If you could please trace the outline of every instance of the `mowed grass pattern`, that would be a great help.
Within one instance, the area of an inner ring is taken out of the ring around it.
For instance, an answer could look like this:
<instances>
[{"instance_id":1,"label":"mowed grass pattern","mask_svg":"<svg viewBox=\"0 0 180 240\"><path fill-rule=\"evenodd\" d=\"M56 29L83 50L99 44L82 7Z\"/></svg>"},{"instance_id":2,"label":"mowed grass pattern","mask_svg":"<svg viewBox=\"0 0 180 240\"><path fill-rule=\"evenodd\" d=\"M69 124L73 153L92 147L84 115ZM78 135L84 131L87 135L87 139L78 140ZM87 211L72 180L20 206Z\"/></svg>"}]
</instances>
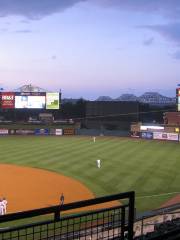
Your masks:
<instances>
[{"instance_id":1,"label":"mowed grass pattern","mask_svg":"<svg viewBox=\"0 0 180 240\"><path fill-rule=\"evenodd\" d=\"M112 194L133 190L136 192L136 208L140 211L156 208L169 198L173 197L175 194L163 196L142 198L142 196L149 196L163 193L180 192L180 176L179 172L180 166L180 144L175 142L148 141L137 139L129 139L113 137L97 137L94 144L92 137L60 137L18 136L0 137L0 146L1 152L0 159L0 163L4 163L41 168L60 173L74 178L84 183L97 196ZM95 164L97 159L101 159L102 166L99 170Z\"/></svg>"}]
</instances>

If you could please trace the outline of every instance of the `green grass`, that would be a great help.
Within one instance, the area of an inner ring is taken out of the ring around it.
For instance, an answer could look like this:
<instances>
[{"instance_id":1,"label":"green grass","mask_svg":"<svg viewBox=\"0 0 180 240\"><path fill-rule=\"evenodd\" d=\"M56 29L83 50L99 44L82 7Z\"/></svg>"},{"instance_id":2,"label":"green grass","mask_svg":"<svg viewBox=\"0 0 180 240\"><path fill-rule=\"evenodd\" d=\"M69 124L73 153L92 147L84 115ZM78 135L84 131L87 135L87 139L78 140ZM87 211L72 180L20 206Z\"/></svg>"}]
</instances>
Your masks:
<instances>
[{"instance_id":1,"label":"green grass","mask_svg":"<svg viewBox=\"0 0 180 240\"><path fill-rule=\"evenodd\" d=\"M180 176L179 172L180 166L180 147L179 143L170 142L150 141L139 140L111 137L98 137L95 144L91 137L53 137L23 136L9 136L0 138L0 146L1 152L0 159L0 163L6 163L34 167L55 171L74 178L85 184L97 196L119 193L126 191L135 190L137 198L136 205L138 211L142 211L156 208L169 199L175 195L160 196L156 197L140 198L138 197L180 191ZM96 168L96 160L101 158L101 169Z\"/></svg>"}]
</instances>

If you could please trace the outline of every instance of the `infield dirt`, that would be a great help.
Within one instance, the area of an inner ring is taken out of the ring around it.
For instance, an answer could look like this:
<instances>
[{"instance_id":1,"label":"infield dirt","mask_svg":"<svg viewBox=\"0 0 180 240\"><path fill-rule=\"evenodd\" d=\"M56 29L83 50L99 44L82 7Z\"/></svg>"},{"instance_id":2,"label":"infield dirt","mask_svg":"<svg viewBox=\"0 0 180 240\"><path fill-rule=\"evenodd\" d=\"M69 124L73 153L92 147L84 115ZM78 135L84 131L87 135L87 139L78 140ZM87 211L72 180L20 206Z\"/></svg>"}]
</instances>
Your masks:
<instances>
[{"instance_id":1,"label":"infield dirt","mask_svg":"<svg viewBox=\"0 0 180 240\"><path fill-rule=\"evenodd\" d=\"M8 201L7 213L16 212L46 207L60 204L60 197L63 192L65 199L64 203L68 203L88 199L94 198L94 195L88 188L78 181L69 177L67 177L57 173L45 170L34 168L5 164L0 164L0 198L5 197ZM118 201L99 205L89 208L94 209L108 207L113 206L121 204Z\"/></svg>"}]
</instances>

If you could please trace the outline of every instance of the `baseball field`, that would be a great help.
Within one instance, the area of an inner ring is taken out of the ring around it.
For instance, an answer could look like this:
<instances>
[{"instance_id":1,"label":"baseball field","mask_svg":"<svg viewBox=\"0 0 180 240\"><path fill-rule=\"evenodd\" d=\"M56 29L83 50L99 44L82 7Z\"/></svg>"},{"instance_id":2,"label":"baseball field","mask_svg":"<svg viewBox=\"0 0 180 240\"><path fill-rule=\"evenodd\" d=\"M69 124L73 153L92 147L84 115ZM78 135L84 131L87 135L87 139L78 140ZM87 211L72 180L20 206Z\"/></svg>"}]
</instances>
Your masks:
<instances>
[{"instance_id":1,"label":"baseball field","mask_svg":"<svg viewBox=\"0 0 180 240\"><path fill-rule=\"evenodd\" d=\"M7 196L16 195L16 201L20 202L20 207L25 198L31 202L38 203L42 197L45 199L47 195L51 195L52 199L48 199L47 205L56 204L59 200L58 196L62 191L65 195L65 199L69 197L73 194L78 196L77 201L82 197L84 191L88 192L87 197L99 196L113 194L133 190L136 192L136 206L138 211L142 211L157 208L163 205L167 200L177 196L180 191L180 176L179 172L180 166L180 147L179 143L173 142L152 141L137 139L110 137L97 137L95 144L92 137L81 137L75 136L71 137L31 136L4 136L0 138L0 147L1 151L0 158L0 178L1 184L0 193L0 197ZM43 178L35 173L23 171L23 170L32 170L51 173L50 175ZM96 159L101 159L101 168L97 168L96 163ZM61 179L55 179L59 176L67 178L68 184ZM39 192L42 188L46 192L43 196L39 196ZM53 199L53 192L57 192L56 201ZM69 181L70 179L76 182L77 186ZM29 187L30 182L35 185ZM17 180L17 176L22 177ZM11 201L8 202L10 208ZM15 170L16 165L19 168ZM82 185L82 190L79 185ZM37 185L39 190L36 189Z\"/></svg>"}]
</instances>

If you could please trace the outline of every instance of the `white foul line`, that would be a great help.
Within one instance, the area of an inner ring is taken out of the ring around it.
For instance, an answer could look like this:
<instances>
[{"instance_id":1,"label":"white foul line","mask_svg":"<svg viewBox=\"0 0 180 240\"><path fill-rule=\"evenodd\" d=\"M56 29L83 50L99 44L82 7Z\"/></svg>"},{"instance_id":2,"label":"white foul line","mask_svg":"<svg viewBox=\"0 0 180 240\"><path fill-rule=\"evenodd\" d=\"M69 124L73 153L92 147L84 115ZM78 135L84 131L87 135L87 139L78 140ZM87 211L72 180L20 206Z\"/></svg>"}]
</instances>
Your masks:
<instances>
[{"instance_id":1,"label":"white foul line","mask_svg":"<svg viewBox=\"0 0 180 240\"><path fill-rule=\"evenodd\" d=\"M165 193L153 195L140 196L138 197L137 195L136 199L139 198L143 198L156 197L163 196L176 194L180 193L180 192L171 192L169 193Z\"/></svg>"}]
</instances>

